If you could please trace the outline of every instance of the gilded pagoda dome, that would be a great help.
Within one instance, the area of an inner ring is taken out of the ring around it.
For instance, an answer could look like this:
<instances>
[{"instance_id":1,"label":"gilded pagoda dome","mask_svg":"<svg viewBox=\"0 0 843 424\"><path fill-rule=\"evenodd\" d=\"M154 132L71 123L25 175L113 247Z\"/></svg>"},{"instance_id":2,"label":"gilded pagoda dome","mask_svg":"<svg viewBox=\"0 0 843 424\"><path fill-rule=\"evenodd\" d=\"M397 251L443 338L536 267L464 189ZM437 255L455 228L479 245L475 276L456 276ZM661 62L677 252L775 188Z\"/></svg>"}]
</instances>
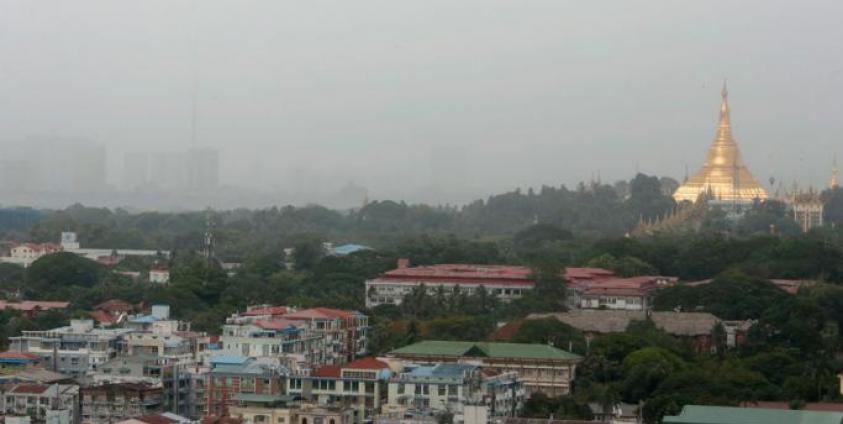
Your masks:
<instances>
[{"instance_id":1,"label":"gilded pagoda dome","mask_svg":"<svg viewBox=\"0 0 843 424\"><path fill-rule=\"evenodd\" d=\"M699 171L681 185L672 196L677 202L686 200L694 202L702 195L707 195L718 201L724 202L751 203L757 200L765 200L768 196L767 192L752 175L742 160L738 147L732 135L729 108L727 99L728 94L725 83L721 92L722 98L719 123L715 137L709 149L705 163Z\"/></svg>"}]
</instances>

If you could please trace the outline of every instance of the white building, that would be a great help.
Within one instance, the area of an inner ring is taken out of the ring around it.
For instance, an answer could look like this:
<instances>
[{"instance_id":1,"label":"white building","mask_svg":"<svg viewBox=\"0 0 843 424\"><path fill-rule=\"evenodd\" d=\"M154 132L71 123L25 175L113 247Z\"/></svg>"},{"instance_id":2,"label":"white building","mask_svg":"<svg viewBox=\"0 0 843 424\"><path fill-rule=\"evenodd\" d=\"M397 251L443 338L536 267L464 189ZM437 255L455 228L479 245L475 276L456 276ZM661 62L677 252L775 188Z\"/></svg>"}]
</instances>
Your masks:
<instances>
[{"instance_id":1,"label":"white building","mask_svg":"<svg viewBox=\"0 0 843 424\"><path fill-rule=\"evenodd\" d=\"M423 285L430 295L436 295L440 289L447 297L460 291L471 296L483 288L489 295L504 301L520 298L526 291L534 289L535 283L531 277L531 268L519 266L460 264L442 264L426 266L410 267L408 259L399 259L397 268L386 272L374 279L365 282L366 297L366 306L370 308L383 304L400 304L406 295L410 294L414 289Z\"/></svg>"},{"instance_id":2,"label":"white building","mask_svg":"<svg viewBox=\"0 0 843 424\"><path fill-rule=\"evenodd\" d=\"M169 283L170 277L170 272L168 267L163 264L157 263L152 266L149 272L149 281L153 283L157 283L164 284Z\"/></svg>"},{"instance_id":3,"label":"white building","mask_svg":"<svg viewBox=\"0 0 843 424\"><path fill-rule=\"evenodd\" d=\"M23 331L22 335L10 338L10 350L14 351L31 353L40 356L48 369L75 376L81 376L116 356L120 349L120 345L125 335L134 330L125 328L115 329L104 329L94 328L94 321L87 320L71 320L70 325L44 331Z\"/></svg>"}]
</instances>

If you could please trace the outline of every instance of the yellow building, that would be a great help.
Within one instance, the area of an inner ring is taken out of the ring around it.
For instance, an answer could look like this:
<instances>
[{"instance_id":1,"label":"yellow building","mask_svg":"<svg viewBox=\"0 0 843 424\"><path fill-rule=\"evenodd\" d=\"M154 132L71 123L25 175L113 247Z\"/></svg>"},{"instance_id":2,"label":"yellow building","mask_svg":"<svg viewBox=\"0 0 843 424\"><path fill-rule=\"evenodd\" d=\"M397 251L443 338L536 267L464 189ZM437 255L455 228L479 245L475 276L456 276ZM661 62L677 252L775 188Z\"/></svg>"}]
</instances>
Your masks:
<instances>
[{"instance_id":1,"label":"yellow building","mask_svg":"<svg viewBox=\"0 0 843 424\"><path fill-rule=\"evenodd\" d=\"M674 199L678 202L687 200L694 202L703 194L708 194L713 201L720 203L731 203L744 204L753 203L756 199L765 200L768 196L766 190L758 183L743 162L737 145L732 135L726 85L724 84L722 91L722 101L720 111L719 125L714 139L709 149L706 160L702 168L694 175L680 186L673 195Z\"/></svg>"}]
</instances>

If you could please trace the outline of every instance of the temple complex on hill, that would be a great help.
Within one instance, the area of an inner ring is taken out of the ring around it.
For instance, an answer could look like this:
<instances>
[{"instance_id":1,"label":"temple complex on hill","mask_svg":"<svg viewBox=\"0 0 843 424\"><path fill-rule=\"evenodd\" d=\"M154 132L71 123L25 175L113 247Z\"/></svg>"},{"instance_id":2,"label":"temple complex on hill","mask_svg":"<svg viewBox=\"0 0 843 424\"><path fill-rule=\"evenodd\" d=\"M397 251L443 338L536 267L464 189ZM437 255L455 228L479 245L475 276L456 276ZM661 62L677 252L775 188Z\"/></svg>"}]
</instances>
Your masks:
<instances>
[{"instance_id":1,"label":"temple complex on hill","mask_svg":"<svg viewBox=\"0 0 843 424\"><path fill-rule=\"evenodd\" d=\"M706 160L702 168L694 175L680 186L673 195L676 202L687 201L696 202L701 195L710 194L710 202L715 204L734 205L748 205L757 200L765 200L768 196L766 191L753 176L743 162L737 145L732 135L730 120L730 113L727 99L728 93L724 82L720 112L719 125L714 139L709 149Z\"/></svg>"}]
</instances>

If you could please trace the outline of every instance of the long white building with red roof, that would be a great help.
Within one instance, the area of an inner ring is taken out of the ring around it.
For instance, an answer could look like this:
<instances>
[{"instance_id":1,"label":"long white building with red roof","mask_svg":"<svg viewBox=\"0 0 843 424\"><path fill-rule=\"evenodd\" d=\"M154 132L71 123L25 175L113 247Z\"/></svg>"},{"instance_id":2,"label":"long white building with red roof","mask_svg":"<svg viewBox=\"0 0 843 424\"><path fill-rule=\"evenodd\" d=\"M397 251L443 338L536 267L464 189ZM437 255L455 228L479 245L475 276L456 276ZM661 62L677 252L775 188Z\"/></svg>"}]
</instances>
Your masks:
<instances>
[{"instance_id":1,"label":"long white building with red roof","mask_svg":"<svg viewBox=\"0 0 843 424\"><path fill-rule=\"evenodd\" d=\"M481 287L488 293L506 302L519 298L535 287L531 268L522 266L461 264L445 264L411 267L407 259L399 259L397 268L386 272L375 278L366 282L366 306L370 308L385 304L397 305L417 287L424 286L429 294L434 295L443 288L447 296L458 289L469 295L476 293ZM611 271L600 268L568 267L562 276L567 283L569 308L580 308L642 310L649 308L649 299L653 290L675 284L676 277L647 276L624 278L618 277Z\"/></svg>"},{"instance_id":2,"label":"long white building with red roof","mask_svg":"<svg viewBox=\"0 0 843 424\"><path fill-rule=\"evenodd\" d=\"M482 287L491 295L505 301L520 298L526 291L534 288L535 283L531 277L532 272L529 267L500 265L447 264L411 267L406 259L399 259L397 268L386 272L374 279L366 281L366 307L373 307L383 304L400 304L404 297L416 287L424 285L431 294L435 294L440 286L448 293L452 293L458 288L467 294L473 294Z\"/></svg>"}]
</instances>

